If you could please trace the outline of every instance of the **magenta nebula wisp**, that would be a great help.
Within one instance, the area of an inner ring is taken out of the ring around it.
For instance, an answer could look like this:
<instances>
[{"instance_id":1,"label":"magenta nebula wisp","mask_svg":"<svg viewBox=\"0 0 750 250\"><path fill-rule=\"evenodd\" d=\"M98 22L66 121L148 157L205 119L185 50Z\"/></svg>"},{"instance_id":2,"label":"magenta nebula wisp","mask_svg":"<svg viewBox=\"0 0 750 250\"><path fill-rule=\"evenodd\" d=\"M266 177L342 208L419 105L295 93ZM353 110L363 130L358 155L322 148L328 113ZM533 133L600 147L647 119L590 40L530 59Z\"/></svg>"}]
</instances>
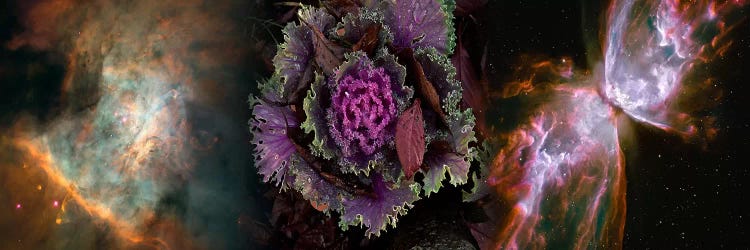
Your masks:
<instances>
[{"instance_id":1,"label":"magenta nebula wisp","mask_svg":"<svg viewBox=\"0 0 750 250\"><path fill-rule=\"evenodd\" d=\"M620 119L621 114L629 117L634 121L678 134L686 138L693 138L708 134L712 128L691 112L691 108L683 104L696 95L698 85L710 82L710 77L696 73L696 65L709 63L715 55L726 52L732 43L724 38L733 26L722 17L746 3L742 1L728 1L721 4L711 1L690 2L668 1L615 0L610 4L604 41L603 63L596 63L595 73L571 74L569 70L555 70L557 82L529 82L533 87L521 86L527 90L525 98L532 99L537 98L530 117L513 131L502 136L506 143L493 160L487 183L510 208L498 216L494 225L500 229L493 235L487 235L491 240L480 242L483 248L517 249L524 248L571 247L575 249L597 247L622 247L625 218L625 167L617 131L627 119ZM519 88L511 84L508 88Z\"/></svg>"},{"instance_id":2,"label":"magenta nebula wisp","mask_svg":"<svg viewBox=\"0 0 750 250\"><path fill-rule=\"evenodd\" d=\"M532 247L539 248L574 239L573 245L584 246L590 242L610 240L602 224L609 223L615 224L623 222L624 192L623 173L620 148L618 144L616 123L613 119L614 109L603 101L595 90L583 88L577 89L560 88L551 90L556 97L539 108L538 112L509 136L511 143L496 157L488 184L495 187L507 200L514 204L505 225L500 233L501 247L512 249Z\"/></svg>"},{"instance_id":3,"label":"magenta nebula wisp","mask_svg":"<svg viewBox=\"0 0 750 250\"><path fill-rule=\"evenodd\" d=\"M608 37L606 39L604 68L605 78L601 83L601 90L609 101L634 119L663 129L676 131L687 135L694 134L697 128L689 115L682 112L677 99L688 97L683 94L686 88L694 87L694 81L686 79L696 65L710 61L712 55L724 52L731 43L723 39L725 33L730 27L721 16L743 4L742 1L728 1L720 5L714 1L699 1L688 3L681 3L677 1L614 1L610 9Z\"/></svg>"}]
</instances>

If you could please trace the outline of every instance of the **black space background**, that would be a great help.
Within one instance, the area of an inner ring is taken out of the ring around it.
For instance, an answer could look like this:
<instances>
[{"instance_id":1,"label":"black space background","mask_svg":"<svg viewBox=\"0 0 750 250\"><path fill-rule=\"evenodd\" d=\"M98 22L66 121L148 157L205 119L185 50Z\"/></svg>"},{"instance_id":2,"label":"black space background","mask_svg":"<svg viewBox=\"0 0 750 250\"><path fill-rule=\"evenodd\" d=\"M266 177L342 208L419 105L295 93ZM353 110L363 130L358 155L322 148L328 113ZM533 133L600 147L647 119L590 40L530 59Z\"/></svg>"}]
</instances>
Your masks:
<instances>
[{"instance_id":1,"label":"black space background","mask_svg":"<svg viewBox=\"0 0 750 250\"><path fill-rule=\"evenodd\" d=\"M627 216L625 228L624 247L631 249L658 248L704 248L749 246L750 240L747 230L748 210L746 205L748 197L747 187L750 164L750 138L744 134L750 127L747 104L750 78L747 72L750 67L750 26L747 21L734 32L734 49L717 63L719 83L725 90L724 98L712 114L718 117L720 133L717 139L706 147L701 144L686 143L679 137L647 126L635 125L630 140L635 143L625 145L627 182ZM480 25L468 24L467 35L476 39L470 52L477 57L484 43L488 44L491 79L503 79L520 54L536 54L554 57L567 56L574 58L577 67L586 68L589 57L598 57L586 53L588 41L594 41L599 35L599 20L607 4L594 1L585 4L576 1L492 1L475 16ZM59 85L64 74L64 62L51 63L48 55L25 51L9 51L3 46L19 29L13 4L5 2L0 7L0 81L0 127L5 127L21 111L29 112L44 120L55 114L55 105L59 92ZM40 63L47 74L30 78L12 72L25 69L26 64ZM249 86L238 95L247 96L253 87ZM248 66L248 71L258 69Z\"/></svg>"}]
</instances>

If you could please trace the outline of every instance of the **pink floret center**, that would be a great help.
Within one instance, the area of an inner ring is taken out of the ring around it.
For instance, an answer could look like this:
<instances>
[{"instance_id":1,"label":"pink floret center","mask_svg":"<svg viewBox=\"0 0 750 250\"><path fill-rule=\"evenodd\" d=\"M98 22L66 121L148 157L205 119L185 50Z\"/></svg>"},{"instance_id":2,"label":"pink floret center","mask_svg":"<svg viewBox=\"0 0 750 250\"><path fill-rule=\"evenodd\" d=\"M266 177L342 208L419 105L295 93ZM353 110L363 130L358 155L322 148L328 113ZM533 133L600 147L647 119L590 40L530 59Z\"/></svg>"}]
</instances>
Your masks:
<instances>
[{"instance_id":1,"label":"pink floret center","mask_svg":"<svg viewBox=\"0 0 750 250\"><path fill-rule=\"evenodd\" d=\"M352 156L360 152L366 155L371 155L381 147L391 135L388 130L390 124L396 117L396 107L393 101L390 80L382 68L362 68L355 74L346 75L338 82L338 86L332 97L332 111L331 132L338 145L340 145L345 156Z\"/></svg>"}]
</instances>

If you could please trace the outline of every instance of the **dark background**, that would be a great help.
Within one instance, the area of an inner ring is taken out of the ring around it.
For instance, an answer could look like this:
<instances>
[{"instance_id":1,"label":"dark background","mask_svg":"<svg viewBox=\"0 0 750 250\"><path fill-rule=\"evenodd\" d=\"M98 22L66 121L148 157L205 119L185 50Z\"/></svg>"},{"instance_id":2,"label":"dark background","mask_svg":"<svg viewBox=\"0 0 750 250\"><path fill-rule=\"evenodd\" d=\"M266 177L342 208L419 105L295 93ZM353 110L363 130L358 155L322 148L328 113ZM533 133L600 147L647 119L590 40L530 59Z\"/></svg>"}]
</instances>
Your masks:
<instances>
[{"instance_id":1,"label":"dark background","mask_svg":"<svg viewBox=\"0 0 750 250\"><path fill-rule=\"evenodd\" d=\"M623 145L626 158L627 188L627 216L625 228L624 247L633 249L674 247L703 248L742 246L750 244L747 229L748 210L744 205L748 196L747 188L750 157L750 138L743 133L750 128L750 120L746 110L750 77L745 73L750 67L750 29L746 21L732 33L734 43L733 50L715 64L717 80L726 93L718 105L710 110L710 114L717 117L718 137L710 143L687 142L676 135L633 122L633 132ZM477 22L465 19L467 36L475 39L470 52L477 59L484 44L488 45L491 88L498 88L522 54L537 54L555 58L566 56L574 58L576 68L589 68L589 62L600 58L598 53L590 54L586 51L599 51L600 21L606 5L597 0L587 4L576 1L492 1L474 16ZM0 49L0 128L7 127L20 112L31 113L43 121L55 118L60 86L65 70L65 62L54 59L62 56L24 50L10 51L3 45ZM0 45L5 43L22 28L17 23L16 5L11 1L0 4ZM248 200L242 203L270 210L270 204L262 199L257 188L257 176L246 170L245 179ZM247 85L237 87L237 95L244 99L254 88L255 81L271 74L261 65L248 63ZM399 221L399 227L408 227L416 213L412 211L410 215ZM445 194L419 203L429 203L439 199L455 199L457 194ZM249 110L238 101L238 109L246 109L235 114L244 116L241 120L249 120ZM37 65L42 74L30 74L25 70L30 63ZM233 144L232 147L248 147L232 151L250 153L249 145ZM274 12L278 9L261 4L260 11ZM255 54L247 58L253 60L269 55ZM248 36L248 47L254 39Z\"/></svg>"}]
</instances>

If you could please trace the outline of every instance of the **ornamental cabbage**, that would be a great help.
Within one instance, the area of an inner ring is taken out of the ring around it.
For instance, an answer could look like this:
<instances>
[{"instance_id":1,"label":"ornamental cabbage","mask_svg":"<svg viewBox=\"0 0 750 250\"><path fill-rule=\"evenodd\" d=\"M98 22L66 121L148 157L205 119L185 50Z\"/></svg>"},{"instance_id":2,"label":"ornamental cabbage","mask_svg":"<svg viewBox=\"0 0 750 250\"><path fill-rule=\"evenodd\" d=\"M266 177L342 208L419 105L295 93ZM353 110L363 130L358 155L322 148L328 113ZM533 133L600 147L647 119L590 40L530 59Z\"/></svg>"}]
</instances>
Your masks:
<instances>
[{"instance_id":1,"label":"ornamental cabbage","mask_svg":"<svg viewBox=\"0 0 750 250\"><path fill-rule=\"evenodd\" d=\"M299 22L290 22L284 29L284 43L280 44L273 60L275 71L267 81L259 83L260 94L249 98L253 116L249 123L257 168L264 181L279 185L283 190L294 189L321 212L340 215L339 224L342 230L354 225L366 227L366 236L378 235L390 225L395 227L398 217L404 215L414 202L439 190L445 181L456 186L468 182L471 162L479 160L476 156L473 113L468 109L461 109L462 84L456 80L456 71L448 58L454 47L454 30L452 22L453 2L448 0L417 0L413 1L353 2L357 5L338 8L318 8L304 5L298 12Z\"/></svg>"}]
</instances>

